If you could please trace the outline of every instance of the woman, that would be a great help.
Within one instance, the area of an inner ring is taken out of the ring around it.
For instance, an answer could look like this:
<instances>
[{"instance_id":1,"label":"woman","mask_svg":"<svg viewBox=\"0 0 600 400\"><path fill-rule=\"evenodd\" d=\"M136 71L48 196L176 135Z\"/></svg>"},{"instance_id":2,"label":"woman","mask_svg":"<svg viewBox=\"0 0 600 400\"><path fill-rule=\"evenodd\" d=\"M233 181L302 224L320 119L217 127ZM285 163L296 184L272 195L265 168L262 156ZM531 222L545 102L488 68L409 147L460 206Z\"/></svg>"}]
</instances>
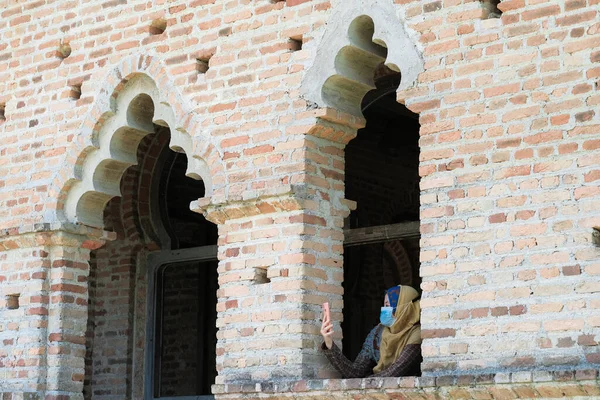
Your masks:
<instances>
[{"instance_id":1,"label":"woman","mask_svg":"<svg viewBox=\"0 0 600 400\"><path fill-rule=\"evenodd\" d=\"M333 341L333 325L325 315L323 319L321 330L324 341L321 347L331 363L341 374L343 378L361 378L369 376L384 377L394 377L412 375L418 375L421 359L420 304L418 300L418 293L413 287L400 285L387 290L384 299L384 305L381 309L379 324L371 330L364 343L361 351L354 362L349 361Z\"/></svg>"}]
</instances>

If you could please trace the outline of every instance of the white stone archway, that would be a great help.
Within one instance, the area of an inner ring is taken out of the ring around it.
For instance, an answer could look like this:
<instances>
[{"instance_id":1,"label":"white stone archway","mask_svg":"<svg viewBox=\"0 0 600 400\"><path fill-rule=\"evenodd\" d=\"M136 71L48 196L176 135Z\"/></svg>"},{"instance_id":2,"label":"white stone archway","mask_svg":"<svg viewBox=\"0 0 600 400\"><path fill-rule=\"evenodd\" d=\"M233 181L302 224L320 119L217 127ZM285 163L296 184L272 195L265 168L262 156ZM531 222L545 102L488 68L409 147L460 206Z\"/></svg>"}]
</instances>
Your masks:
<instances>
[{"instance_id":1,"label":"white stone archway","mask_svg":"<svg viewBox=\"0 0 600 400\"><path fill-rule=\"evenodd\" d=\"M103 229L102 213L104 206L109 199L119 195L119 184L123 171L136 162L135 151L141 139L147 134L153 124L168 127L171 135L169 146L173 151L185 153L188 159L187 177L204 180L207 199L223 192L224 172L219 152L212 143L208 134L200 129L199 116L191 105L174 84L162 59L156 55L135 54L123 58L109 70L100 71L83 83L83 94L94 92L94 100L67 155L64 168L57 172L52 181L50 192L58 193L56 200L57 219L62 223L84 225ZM144 111L145 106L153 108L152 112Z\"/></svg>"},{"instance_id":2,"label":"white stone archway","mask_svg":"<svg viewBox=\"0 0 600 400\"><path fill-rule=\"evenodd\" d=\"M397 9L392 0L375 0L368 2L361 0L347 0L339 3L332 11L313 64L306 74L301 87L301 93L306 100L320 107L330 107L357 116L362 116L360 108L361 100L367 92L374 88L373 71L378 64L383 63L388 67L402 74L402 79L398 91L404 90L414 85L419 74L424 71L424 62L421 54L397 14Z\"/></svg>"},{"instance_id":3,"label":"white stone archway","mask_svg":"<svg viewBox=\"0 0 600 400\"><path fill-rule=\"evenodd\" d=\"M116 98L111 99L110 109L103 114L107 116L92 136L93 148L82 153L77 164L76 175L77 181L71 185L66 196L64 207L64 216L70 222L76 222L95 227L103 228L103 214L106 204L112 197L121 195L120 190L121 177L128 167L137 163L136 153L138 145L143 138L154 131L153 124L169 127L171 132L171 140L169 146L174 151L187 153L188 157L188 169L186 175L195 179L203 179L206 190L206 197L211 196L211 174L208 164L202 159L194 156L192 137L183 130L177 128L176 117L168 102L161 97L159 90L155 83L148 75L137 73L130 77Z\"/></svg>"}]
</instances>

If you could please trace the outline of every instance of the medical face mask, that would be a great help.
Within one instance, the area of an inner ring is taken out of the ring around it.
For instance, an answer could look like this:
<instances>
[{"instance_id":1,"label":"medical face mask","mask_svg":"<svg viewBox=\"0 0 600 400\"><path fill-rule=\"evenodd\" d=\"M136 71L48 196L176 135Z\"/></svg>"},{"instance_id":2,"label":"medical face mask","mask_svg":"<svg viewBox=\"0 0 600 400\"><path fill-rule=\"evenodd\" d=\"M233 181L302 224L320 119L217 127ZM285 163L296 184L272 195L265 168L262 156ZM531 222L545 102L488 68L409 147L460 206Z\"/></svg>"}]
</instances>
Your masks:
<instances>
[{"instance_id":1,"label":"medical face mask","mask_svg":"<svg viewBox=\"0 0 600 400\"><path fill-rule=\"evenodd\" d=\"M380 317L380 321L382 325L389 327L393 324L394 320L395 320L393 316L393 307L381 307Z\"/></svg>"}]
</instances>

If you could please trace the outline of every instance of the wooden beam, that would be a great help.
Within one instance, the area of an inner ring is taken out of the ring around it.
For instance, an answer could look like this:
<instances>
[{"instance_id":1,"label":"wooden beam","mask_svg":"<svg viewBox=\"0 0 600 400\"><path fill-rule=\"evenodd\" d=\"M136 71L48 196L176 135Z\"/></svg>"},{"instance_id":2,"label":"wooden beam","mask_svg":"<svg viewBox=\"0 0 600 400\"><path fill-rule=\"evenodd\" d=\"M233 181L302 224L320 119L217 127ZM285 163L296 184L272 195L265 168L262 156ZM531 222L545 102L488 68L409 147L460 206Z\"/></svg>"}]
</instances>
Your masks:
<instances>
[{"instance_id":1,"label":"wooden beam","mask_svg":"<svg viewBox=\"0 0 600 400\"><path fill-rule=\"evenodd\" d=\"M413 221L409 222L363 228L348 229L344 230L344 247L357 246L372 243L379 243L393 240L419 238L420 236L420 221Z\"/></svg>"},{"instance_id":2,"label":"wooden beam","mask_svg":"<svg viewBox=\"0 0 600 400\"><path fill-rule=\"evenodd\" d=\"M217 261L217 252L218 250L217 245L210 245L198 247L175 250L163 250L152 252L148 254L148 261L152 263L172 263L190 261L198 261L202 262L207 261Z\"/></svg>"}]
</instances>

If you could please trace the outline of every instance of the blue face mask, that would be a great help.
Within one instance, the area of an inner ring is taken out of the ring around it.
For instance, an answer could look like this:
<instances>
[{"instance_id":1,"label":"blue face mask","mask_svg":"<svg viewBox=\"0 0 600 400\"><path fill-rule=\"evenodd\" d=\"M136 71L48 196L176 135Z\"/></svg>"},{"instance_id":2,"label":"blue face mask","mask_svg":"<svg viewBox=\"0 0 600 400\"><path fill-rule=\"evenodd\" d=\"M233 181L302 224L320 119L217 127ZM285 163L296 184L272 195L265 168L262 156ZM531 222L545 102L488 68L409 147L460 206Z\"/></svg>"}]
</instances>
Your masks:
<instances>
[{"instance_id":1,"label":"blue face mask","mask_svg":"<svg viewBox=\"0 0 600 400\"><path fill-rule=\"evenodd\" d=\"M380 317L380 321L382 325L389 327L394 323L393 311L393 307L381 307Z\"/></svg>"}]
</instances>

